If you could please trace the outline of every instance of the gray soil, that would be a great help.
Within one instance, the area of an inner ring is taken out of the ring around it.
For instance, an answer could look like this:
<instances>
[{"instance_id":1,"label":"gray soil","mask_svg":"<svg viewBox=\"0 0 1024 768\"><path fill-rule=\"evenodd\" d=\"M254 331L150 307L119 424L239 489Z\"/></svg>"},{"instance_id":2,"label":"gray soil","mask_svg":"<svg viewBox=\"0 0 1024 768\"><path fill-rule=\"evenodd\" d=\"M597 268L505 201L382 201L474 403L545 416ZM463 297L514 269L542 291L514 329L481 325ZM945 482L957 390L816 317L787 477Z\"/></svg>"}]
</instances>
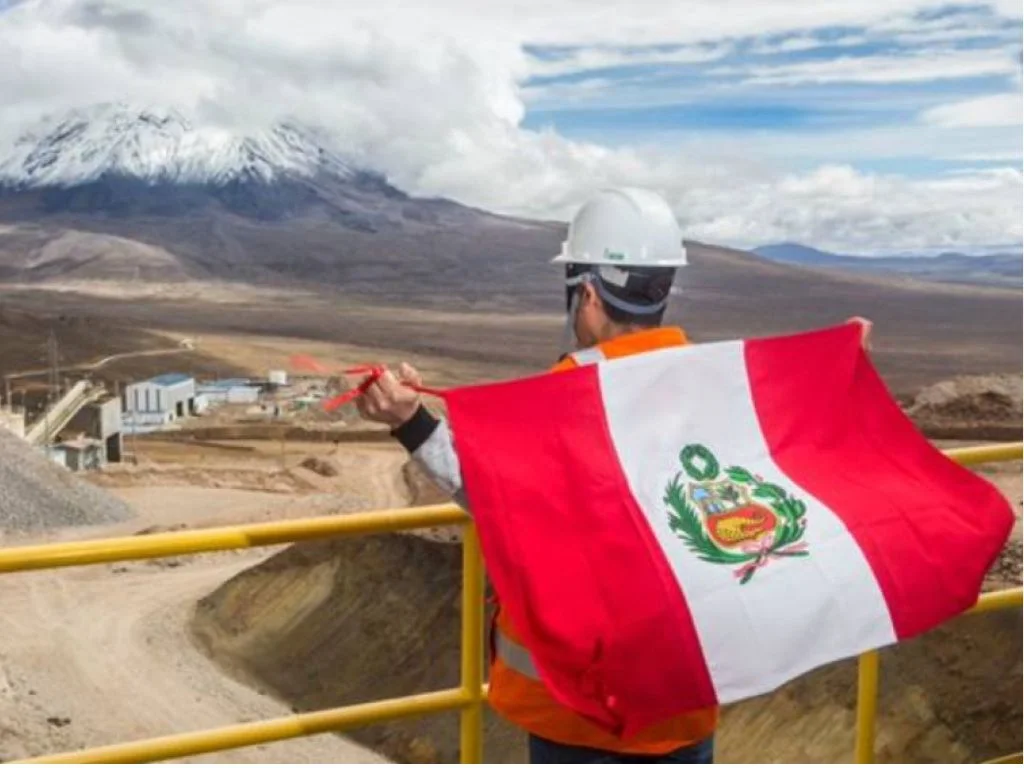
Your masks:
<instances>
[{"instance_id":1,"label":"gray soil","mask_svg":"<svg viewBox=\"0 0 1024 768\"><path fill-rule=\"evenodd\" d=\"M128 519L132 514L129 507L103 490L79 479L47 458L42 452L0 428L0 532L27 532L76 526L98 525Z\"/></svg>"}]
</instances>

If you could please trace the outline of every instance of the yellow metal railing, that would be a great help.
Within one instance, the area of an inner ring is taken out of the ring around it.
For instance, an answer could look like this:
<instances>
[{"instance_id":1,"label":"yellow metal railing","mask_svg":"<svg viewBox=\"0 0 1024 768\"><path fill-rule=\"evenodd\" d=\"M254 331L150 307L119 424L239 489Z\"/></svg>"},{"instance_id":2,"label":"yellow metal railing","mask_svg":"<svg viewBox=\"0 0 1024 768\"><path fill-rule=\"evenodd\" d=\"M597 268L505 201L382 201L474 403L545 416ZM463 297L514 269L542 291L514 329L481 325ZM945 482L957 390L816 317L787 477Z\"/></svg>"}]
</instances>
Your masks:
<instances>
[{"instance_id":1,"label":"yellow metal railing","mask_svg":"<svg viewBox=\"0 0 1024 768\"><path fill-rule=\"evenodd\" d=\"M451 711L461 711L460 740L462 762L482 762L482 709L485 693L483 674L484 575L476 531L465 512L453 504L427 507L355 513L343 516L304 519L179 532L0 549L0 573L57 568L275 545L322 538L366 535L456 524L464 526L463 549L462 644L462 674L459 688L358 704L279 718L16 761L23 763L139 763L160 761L336 731L347 730L379 722Z\"/></svg>"},{"instance_id":2,"label":"yellow metal railing","mask_svg":"<svg viewBox=\"0 0 1024 768\"><path fill-rule=\"evenodd\" d=\"M873 763L875 759L875 742L880 662L878 650L860 655L858 662L855 757L857 763ZM1017 460L1022 458L1022 443L1001 445L983 446L947 451L946 455L964 465ZM976 605L966 613L972 614L1022 606L1022 588L1016 588L981 595ZM996 759L994 763L1021 762L1021 754Z\"/></svg>"},{"instance_id":3,"label":"yellow metal railing","mask_svg":"<svg viewBox=\"0 0 1024 768\"><path fill-rule=\"evenodd\" d=\"M463 764L482 761L482 709L485 693L483 682L484 577L477 533L468 516L455 505L379 511L336 516L89 541L70 542L0 549L0 573L76 566L275 545L322 538L374 534L453 524L464 525L461 666L461 682L457 688L353 705L203 731L155 738L20 761L27 763L138 763L160 761L359 727L384 721L450 711L460 711L460 751ZM857 761L870 763L873 753L878 675L877 653L861 656L857 719ZM1021 459L1022 444L951 450L948 455L963 464ZM983 595L974 612L1021 605L1021 589Z\"/></svg>"}]
</instances>

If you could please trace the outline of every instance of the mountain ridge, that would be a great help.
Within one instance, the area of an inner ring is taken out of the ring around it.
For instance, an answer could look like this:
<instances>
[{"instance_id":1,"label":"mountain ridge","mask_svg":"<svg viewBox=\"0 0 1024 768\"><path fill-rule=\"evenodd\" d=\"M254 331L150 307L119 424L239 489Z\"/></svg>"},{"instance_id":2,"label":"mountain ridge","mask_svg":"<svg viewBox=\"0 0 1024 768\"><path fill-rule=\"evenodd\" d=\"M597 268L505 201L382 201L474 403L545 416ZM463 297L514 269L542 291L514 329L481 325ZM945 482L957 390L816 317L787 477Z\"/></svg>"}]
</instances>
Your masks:
<instances>
[{"instance_id":1,"label":"mountain ridge","mask_svg":"<svg viewBox=\"0 0 1024 768\"><path fill-rule=\"evenodd\" d=\"M987 285L1019 286L1024 275L1022 268L1022 256L1020 252L1000 252L976 255L948 251L933 255L854 256L838 254L793 242L785 242L755 248L751 251L762 257L779 263L831 270L876 274L895 274L935 282L954 282Z\"/></svg>"}]
</instances>

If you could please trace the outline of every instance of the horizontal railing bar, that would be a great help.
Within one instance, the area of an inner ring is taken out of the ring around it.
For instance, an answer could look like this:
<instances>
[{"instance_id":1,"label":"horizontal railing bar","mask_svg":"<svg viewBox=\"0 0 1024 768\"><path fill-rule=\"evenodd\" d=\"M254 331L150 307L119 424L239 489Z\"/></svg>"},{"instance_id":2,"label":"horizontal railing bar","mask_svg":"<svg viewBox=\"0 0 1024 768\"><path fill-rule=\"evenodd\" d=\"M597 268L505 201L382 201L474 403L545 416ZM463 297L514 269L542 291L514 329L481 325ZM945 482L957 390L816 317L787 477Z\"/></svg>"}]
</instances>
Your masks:
<instances>
[{"instance_id":1,"label":"horizontal railing bar","mask_svg":"<svg viewBox=\"0 0 1024 768\"><path fill-rule=\"evenodd\" d=\"M321 538L374 534L441 525L464 524L470 520L465 512L455 505L447 504L427 507L392 509L313 518L78 542L69 542L0 549L0 573L157 558L271 545ZM1020 459L1023 443L957 449L946 452L947 456L963 464L972 464Z\"/></svg>"},{"instance_id":2,"label":"horizontal railing bar","mask_svg":"<svg viewBox=\"0 0 1024 768\"><path fill-rule=\"evenodd\" d=\"M13 762L28 764L80 763L145 763L185 757L366 726L377 722L432 714L461 709L474 703L474 698L461 688L359 704L209 730L153 738L126 743L28 759Z\"/></svg>"},{"instance_id":3,"label":"horizontal railing bar","mask_svg":"<svg viewBox=\"0 0 1024 768\"><path fill-rule=\"evenodd\" d=\"M469 517L458 506L449 505L372 511L302 519L105 539L37 545L0 549L0 573L65 567L163 557L273 545L313 539L385 533L426 527L468 523Z\"/></svg>"},{"instance_id":4,"label":"horizontal railing bar","mask_svg":"<svg viewBox=\"0 0 1024 768\"><path fill-rule=\"evenodd\" d=\"M1020 460L1024 454L1024 443L1018 442L951 449L944 452L947 457L965 466L986 463Z\"/></svg>"},{"instance_id":5,"label":"horizontal railing bar","mask_svg":"<svg viewBox=\"0 0 1024 768\"><path fill-rule=\"evenodd\" d=\"M1021 607L1024 600L1024 588L1019 587L982 593L974 606L966 611L966 614L974 614L997 610Z\"/></svg>"},{"instance_id":6,"label":"horizontal railing bar","mask_svg":"<svg viewBox=\"0 0 1024 768\"><path fill-rule=\"evenodd\" d=\"M1024 753L1015 753L991 760L985 762L984 764L1021 764L1024 759Z\"/></svg>"}]
</instances>

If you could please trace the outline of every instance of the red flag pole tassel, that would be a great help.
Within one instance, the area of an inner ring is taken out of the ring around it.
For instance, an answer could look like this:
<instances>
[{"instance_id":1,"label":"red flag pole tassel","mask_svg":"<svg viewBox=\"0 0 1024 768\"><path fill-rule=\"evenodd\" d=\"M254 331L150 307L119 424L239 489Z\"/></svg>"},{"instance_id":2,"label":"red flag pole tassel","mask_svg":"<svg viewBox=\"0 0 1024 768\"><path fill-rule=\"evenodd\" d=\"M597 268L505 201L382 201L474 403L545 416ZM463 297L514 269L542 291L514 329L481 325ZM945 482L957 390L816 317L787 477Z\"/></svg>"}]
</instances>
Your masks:
<instances>
[{"instance_id":1,"label":"red flag pole tassel","mask_svg":"<svg viewBox=\"0 0 1024 768\"><path fill-rule=\"evenodd\" d=\"M363 365L347 369L343 373L350 374L367 374L367 378L362 381L359 385L324 402L323 407L325 411L332 412L363 394L383 374L384 370L383 366ZM403 383L407 387L425 395L443 398L445 394L444 390Z\"/></svg>"}]
</instances>

